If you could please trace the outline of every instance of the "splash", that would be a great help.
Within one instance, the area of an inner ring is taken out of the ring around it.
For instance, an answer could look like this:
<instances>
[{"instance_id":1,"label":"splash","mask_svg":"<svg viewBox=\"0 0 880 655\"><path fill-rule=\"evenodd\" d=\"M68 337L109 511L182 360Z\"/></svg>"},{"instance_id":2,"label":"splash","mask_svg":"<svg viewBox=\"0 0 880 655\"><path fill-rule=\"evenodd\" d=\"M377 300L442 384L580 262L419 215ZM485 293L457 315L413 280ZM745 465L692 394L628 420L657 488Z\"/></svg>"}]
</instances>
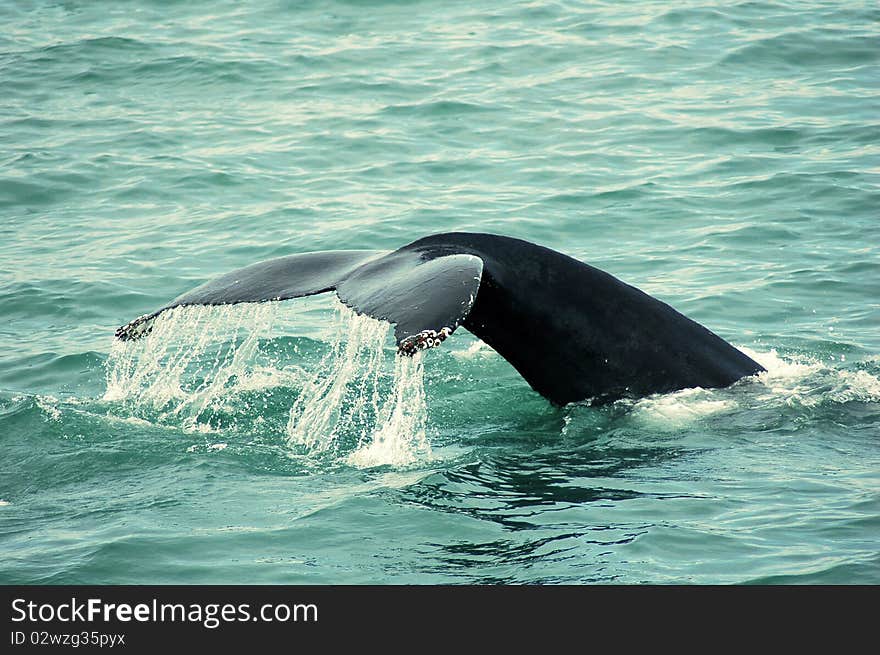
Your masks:
<instances>
[{"instance_id":1,"label":"splash","mask_svg":"<svg viewBox=\"0 0 880 655\"><path fill-rule=\"evenodd\" d=\"M564 419L563 436L605 431L610 420L624 417L635 422L639 428L648 428L653 433L678 433L683 429L703 423L706 427L732 423L735 416L766 410L784 412L790 408L806 408L854 402L880 403L880 378L876 374L876 359L841 368L817 357L804 354L781 356L776 350L762 351L740 348L749 356L763 365L766 371L724 388L691 388L635 399L622 399L602 409L572 404Z\"/></svg>"},{"instance_id":2,"label":"splash","mask_svg":"<svg viewBox=\"0 0 880 655\"><path fill-rule=\"evenodd\" d=\"M317 367L317 373L306 385L290 412L288 438L290 444L303 447L310 452L335 451L345 446L345 439L357 435L357 449L346 458L351 465L367 467L385 464L404 466L430 454L425 432L426 407L423 383L422 352L410 357L394 357L394 370L389 389L386 371L385 344L390 326L384 322L354 313L340 305L337 311L338 320L344 324L349 339L344 343L338 341Z\"/></svg>"},{"instance_id":3,"label":"splash","mask_svg":"<svg viewBox=\"0 0 880 655\"><path fill-rule=\"evenodd\" d=\"M179 427L190 433L211 433L231 428L264 434L273 430L262 414L273 415L264 409L275 391L288 400L283 410L288 419L275 430L298 454L339 457L353 466L369 467L381 465L406 466L431 455L426 435L426 409L422 352L412 357L397 357L387 345L390 324L358 315L337 301L329 350L321 360L285 362L269 357L266 350L280 313L278 302L214 307L195 306L174 308L157 317L151 334L137 341L115 341L106 364L107 387L103 399L138 420Z\"/></svg>"},{"instance_id":4,"label":"splash","mask_svg":"<svg viewBox=\"0 0 880 655\"><path fill-rule=\"evenodd\" d=\"M156 318L152 332L143 339L128 342L114 341L107 363L107 387L103 400L119 402L131 408L152 409L160 423L178 419L183 427L195 431L203 431L205 426L198 421L209 408L221 406L231 387L249 375L260 340L270 333L276 311L274 303L262 303L216 307L198 306L173 308Z\"/></svg>"},{"instance_id":5,"label":"splash","mask_svg":"<svg viewBox=\"0 0 880 655\"><path fill-rule=\"evenodd\" d=\"M347 462L357 467L370 467L388 463L398 466L408 465L431 456L431 450L426 437L426 405L424 387L423 353L419 352L411 357L397 357L395 363L393 393L380 411L377 430L367 439L361 441L357 450L347 457Z\"/></svg>"},{"instance_id":6,"label":"splash","mask_svg":"<svg viewBox=\"0 0 880 655\"><path fill-rule=\"evenodd\" d=\"M744 352L768 369L757 376L757 380L774 396L782 398L787 405L816 406L825 403L867 402L872 403L880 402L880 378L861 368L839 368L831 366L819 359L803 356L798 359L787 360L780 356L775 349L765 353L742 348Z\"/></svg>"},{"instance_id":7,"label":"splash","mask_svg":"<svg viewBox=\"0 0 880 655\"><path fill-rule=\"evenodd\" d=\"M782 358L775 349L762 353L744 347L740 349L764 367L765 371L730 388L714 389L692 388L665 394L659 394L635 401L632 406L634 416L648 422L654 427L673 429L689 425L699 420L750 406L760 405L765 407L775 405L813 407L828 403L867 402L880 402L880 379L866 370L836 368L816 358L803 355L797 358Z\"/></svg>"}]
</instances>

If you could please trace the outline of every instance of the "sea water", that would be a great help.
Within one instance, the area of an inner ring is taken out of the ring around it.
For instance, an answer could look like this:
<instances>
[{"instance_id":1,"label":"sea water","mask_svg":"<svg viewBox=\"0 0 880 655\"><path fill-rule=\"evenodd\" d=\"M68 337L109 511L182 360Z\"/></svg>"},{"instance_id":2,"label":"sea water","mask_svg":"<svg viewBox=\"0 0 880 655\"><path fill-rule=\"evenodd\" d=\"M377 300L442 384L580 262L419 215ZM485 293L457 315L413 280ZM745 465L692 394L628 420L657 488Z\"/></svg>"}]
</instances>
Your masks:
<instances>
[{"instance_id":1,"label":"sea water","mask_svg":"<svg viewBox=\"0 0 880 655\"><path fill-rule=\"evenodd\" d=\"M880 583L880 11L873 2L290 2L53 2L34 0L0 4L0 547L0 583L628 583ZM281 303L176 310L160 318L150 337L126 344L113 342L114 328L215 276L270 257L326 249L394 249L426 234L456 230L495 232L534 241L587 261L671 304L763 363L767 372L723 390L692 389L599 407L551 407L496 352L461 329L439 347L411 359L397 358L388 325L343 310L330 295Z\"/></svg>"}]
</instances>

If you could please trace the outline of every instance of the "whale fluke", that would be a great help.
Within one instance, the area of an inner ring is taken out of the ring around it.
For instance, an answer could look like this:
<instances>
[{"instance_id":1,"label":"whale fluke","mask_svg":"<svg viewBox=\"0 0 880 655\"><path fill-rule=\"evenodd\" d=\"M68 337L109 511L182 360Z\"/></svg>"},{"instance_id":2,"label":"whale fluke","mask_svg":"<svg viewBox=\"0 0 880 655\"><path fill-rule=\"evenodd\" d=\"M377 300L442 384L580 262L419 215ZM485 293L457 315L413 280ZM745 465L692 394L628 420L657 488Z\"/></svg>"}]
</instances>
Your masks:
<instances>
[{"instance_id":1,"label":"whale fluke","mask_svg":"<svg viewBox=\"0 0 880 655\"><path fill-rule=\"evenodd\" d=\"M379 251L358 250L305 253L277 258L254 264L231 272L214 279L178 297L167 305L151 313L140 316L117 330L115 336L123 341L141 338L151 332L153 320L164 311L177 307L192 305L220 305L253 302L276 301L308 296L331 291L339 281L363 264L386 253Z\"/></svg>"},{"instance_id":2,"label":"whale fluke","mask_svg":"<svg viewBox=\"0 0 880 655\"><path fill-rule=\"evenodd\" d=\"M476 233L448 233L426 237L394 251L332 251L292 255L262 262L228 273L181 296L155 312L138 317L115 332L120 340L138 339L149 333L154 319L165 310L185 305L213 305L284 300L332 291L353 311L393 323L399 352L404 355L439 345L461 325L476 335L509 361L535 390L557 405L586 400L597 403L692 387L723 387L765 369L714 333L664 303L598 269L556 251L516 238Z\"/></svg>"}]
</instances>

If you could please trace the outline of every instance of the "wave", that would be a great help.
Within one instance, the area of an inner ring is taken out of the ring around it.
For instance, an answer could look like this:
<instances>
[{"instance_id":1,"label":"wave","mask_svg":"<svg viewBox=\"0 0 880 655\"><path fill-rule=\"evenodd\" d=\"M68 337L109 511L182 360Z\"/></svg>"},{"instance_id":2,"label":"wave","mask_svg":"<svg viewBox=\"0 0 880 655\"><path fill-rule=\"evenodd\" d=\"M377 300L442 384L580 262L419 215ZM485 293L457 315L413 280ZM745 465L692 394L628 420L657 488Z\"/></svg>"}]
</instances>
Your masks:
<instances>
[{"instance_id":1,"label":"wave","mask_svg":"<svg viewBox=\"0 0 880 655\"><path fill-rule=\"evenodd\" d=\"M721 61L721 65L746 65L752 67L758 65L768 66L779 65L794 68L809 67L813 69L846 66L854 66L876 62L880 57L876 37L818 28L794 31L774 35L753 41L737 48L725 56Z\"/></svg>"}]
</instances>

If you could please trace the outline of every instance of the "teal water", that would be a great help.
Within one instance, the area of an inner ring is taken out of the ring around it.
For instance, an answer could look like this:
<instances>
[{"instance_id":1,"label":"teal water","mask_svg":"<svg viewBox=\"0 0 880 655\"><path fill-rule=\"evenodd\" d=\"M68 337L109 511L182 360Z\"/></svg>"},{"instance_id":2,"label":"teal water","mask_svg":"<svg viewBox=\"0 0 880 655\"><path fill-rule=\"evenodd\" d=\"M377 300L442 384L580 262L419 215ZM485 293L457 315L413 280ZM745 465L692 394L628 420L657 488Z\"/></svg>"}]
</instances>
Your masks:
<instances>
[{"instance_id":1,"label":"teal water","mask_svg":"<svg viewBox=\"0 0 880 655\"><path fill-rule=\"evenodd\" d=\"M880 11L874 2L491 3L487 2L32 2L0 3L0 583L749 583L880 583ZM501 233L542 243L600 267L673 305L764 363L769 372L725 390L692 390L598 408L549 406L503 360L462 330L407 370L394 372L392 344L379 326L354 320L324 298L172 318L164 323L166 337L128 351L113 345L114 328L216 275L270 257L327 248L393 249L424 235L453 229Z\"/></svg>"}]
</instances>

